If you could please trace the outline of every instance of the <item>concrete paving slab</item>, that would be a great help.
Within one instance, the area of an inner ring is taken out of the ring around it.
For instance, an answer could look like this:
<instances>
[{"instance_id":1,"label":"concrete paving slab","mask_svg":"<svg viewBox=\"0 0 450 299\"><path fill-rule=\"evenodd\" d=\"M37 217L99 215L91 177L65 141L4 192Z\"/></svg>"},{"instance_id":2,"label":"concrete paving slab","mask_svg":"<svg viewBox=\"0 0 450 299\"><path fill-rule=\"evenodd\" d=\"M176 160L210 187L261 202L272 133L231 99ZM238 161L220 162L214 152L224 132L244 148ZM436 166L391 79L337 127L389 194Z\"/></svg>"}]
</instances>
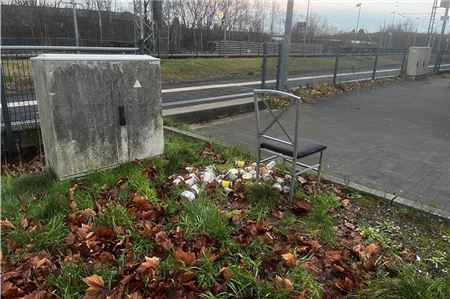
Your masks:
<instances>
[{"instance_id":1,"label":"concrete paving slab","mask_svg":"<svg viewBox=\"0 0 450 299\"><path fill-rule=\"evenodd\" d=\"M450 147L449 135L450 127L450 79L431 78L423 81L407 81L370 90L321 99L314 103L302 104L301 121L301 136L321 142L328 145L324 158L324 173L339 179L352 182L402 197L425 206L436 207L446 212L450 212L450 191L449 187ZM223 119L216 123L199 126L196 131L208 134L225 142L238 144L249 150L255 150L256 135L255 116L253 112L236 118ZM294 114L292 110L282 122L292 129ZM277 135L281 136L281 131L274 131Z\"/></svg>"}]
</instances>

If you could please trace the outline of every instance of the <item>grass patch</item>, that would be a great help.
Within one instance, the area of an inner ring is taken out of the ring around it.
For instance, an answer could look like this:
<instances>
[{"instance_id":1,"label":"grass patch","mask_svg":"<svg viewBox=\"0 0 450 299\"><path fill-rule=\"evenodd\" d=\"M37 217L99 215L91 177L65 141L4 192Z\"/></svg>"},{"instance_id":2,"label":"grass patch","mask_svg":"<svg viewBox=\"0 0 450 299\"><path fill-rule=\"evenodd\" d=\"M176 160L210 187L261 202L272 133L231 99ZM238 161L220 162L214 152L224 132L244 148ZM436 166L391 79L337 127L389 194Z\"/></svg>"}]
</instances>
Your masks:
<instances>
[{"instance_id":1,"label":"grass patch","mask_svg":"<svg viewBox=\"0 0 450 299\"><path fill-rule=\"evenodd\" d=\"M122 226L128 229L132 227L133 221L126 208L121 205L114 204L109 202L104 210L100 212L99 216L94 220L94 226L99 226L112 227L116 232L116 233L121 231L120 228Z\"/></svg>"},{"instance_id":2,"label":"grass patch","mask_svg":"<svg viewBox=\"0 0 450 299\"><path fill-rule=\"evenodd\" d=\"M448 298L450 291L450 275L440 279L434 280L429 280L422 276L417 275L411 267L407 267L397 278L387 278L369 281L367 287L361 290L350 298L367 298L390 299L443 299Z\"/></svg>"},{"instance_id":3,"label":"grass patch","mask_svg":"<svg viewBox=\"0 0 450 299\"><path fill-rule=\"evenodd\" d=\"M326 243L336 243L336 238L334 228L334 221L330 214L331 210L340 206L338 198L334 195L317 195L312 197L311 200L313 204L313 208L307 215L305 219L309 226L316 229L315 233L319 238L322 241Z\"/></svg>"},{"instance_id":4,"label":"grass patch","mask_svg":"<svg viewBox=\"0 0 450 299\"><path fill-rule=\"evenodd\" d=\"M260 219L266 217L270 210L276 206L279 202L279 195L269 185L261 183L261 184L254 183L248 186L245 190L245 196L251 203L249 211L249 216L254 219Z\"/></svg>"},{"instance_id":5,"label":"grass patch","mask_svg":"<svg viewBox=\"0 0 450 299\"><path fill-rule=\"evenodd\" d=\"M194 237L195 234L206 234L222 242L228 239L230 235L231 229L228 224L228 220L224 214L219 210L212 200L201 194L197 199L192 202L188 201L183 204L185 209L181 214L180 225L185 228L185 232L186 238L190 239Z\"/></svg>"}]
</instances>

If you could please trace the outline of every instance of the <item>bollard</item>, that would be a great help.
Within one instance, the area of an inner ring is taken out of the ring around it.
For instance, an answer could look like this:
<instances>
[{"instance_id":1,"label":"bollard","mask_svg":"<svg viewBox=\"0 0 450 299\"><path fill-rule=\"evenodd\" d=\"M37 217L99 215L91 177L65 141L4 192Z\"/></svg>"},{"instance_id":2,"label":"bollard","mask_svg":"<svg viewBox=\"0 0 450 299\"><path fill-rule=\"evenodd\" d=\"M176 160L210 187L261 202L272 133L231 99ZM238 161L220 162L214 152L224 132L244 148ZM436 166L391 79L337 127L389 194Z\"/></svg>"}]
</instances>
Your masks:
<instances>
[{"instance_id":1,"label":"bollard","mask_svg":"<svg viewBox=\"0 0 450 299\"><path fill-rule=\"evenodd\" d=\"M377 65L378 61L379 53L377 48L375 51L374 68L373 66L372 80L375 80L376 76Z\"/></svg>"},{"instance_id":2,"label":"bollard","mask_svg":"<svg viewBox=\"0 0 450 299\"><path fill-rule=\"evenodd\" d=\"M265 88L266 78L266 74L267 56L267 43L264 43L263 46L263 53L261 71L261 89L263 89Z\"/></svg>"},{"instance_id":3,"label":"bollard","mask_svg":"<svg viewBox=\"0 0 450 299\"><path fill-rule=\"evenodd\" d=\"M340 55L340 51L338 48L337 51L336 55L335 64L333 78L333 85L336 85L337 77L338 67Z\"/></svg>"}]
</instances>

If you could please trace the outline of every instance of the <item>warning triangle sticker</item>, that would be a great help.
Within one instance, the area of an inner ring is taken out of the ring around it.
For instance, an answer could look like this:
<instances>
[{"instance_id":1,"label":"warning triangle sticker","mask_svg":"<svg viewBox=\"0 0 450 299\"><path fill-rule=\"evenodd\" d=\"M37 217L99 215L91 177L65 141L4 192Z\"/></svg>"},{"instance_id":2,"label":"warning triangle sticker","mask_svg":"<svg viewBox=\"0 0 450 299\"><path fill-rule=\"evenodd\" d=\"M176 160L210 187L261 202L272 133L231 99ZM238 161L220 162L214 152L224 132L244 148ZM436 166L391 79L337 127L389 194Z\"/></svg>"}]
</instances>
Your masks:
<instances>
[{"instance_id":1,"label":"warning triangle sticker","mask_svg":"<svg viewBox=\"0 0 450 299\"><path fill-rule=\"evenodd\" d=\"M139 81L140 80L136 80L133 87L136 88L141 88L142 86Z\"/></svg>"}]
</instances>

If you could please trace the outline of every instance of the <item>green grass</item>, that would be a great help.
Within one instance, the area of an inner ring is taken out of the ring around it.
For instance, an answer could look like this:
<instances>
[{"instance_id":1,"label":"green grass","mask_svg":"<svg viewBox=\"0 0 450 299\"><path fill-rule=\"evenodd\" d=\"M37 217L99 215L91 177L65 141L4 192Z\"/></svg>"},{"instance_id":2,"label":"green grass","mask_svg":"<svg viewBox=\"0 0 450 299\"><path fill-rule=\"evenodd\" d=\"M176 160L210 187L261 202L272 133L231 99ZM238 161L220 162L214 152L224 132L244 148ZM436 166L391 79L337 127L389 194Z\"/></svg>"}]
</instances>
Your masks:
<instances>
[{"instance_id":1,"label":"green grass","mask_svg":"<svg viewBox=\"0 0 450 299\"><path fill-rule=\"evenodd\" d=\"M408 267L396 278L387 278L375 280L369 280L367 287L366 287L350 297L353 298L359 298L396 299L442 299L449 298L450 290L450 275L440 279L434 280L430 280L416 274L413 268Z\"/></svg>"},{"instance_id":2,"label":"green grass","mask_svg":"<svg viewBox=\"0 0 450 299\"><path fill-rule=\"evenodd\" d=\"M191 202L187 200L184 204L185 211L181 213L180 225L185 228L185 232L186 238L190 239L194 237L195 234L206 234L222 242L229 238L231 230L226 217L217 207L211 199L204 196L204 195L200 195L197 199Z\"/></svg>"},{"instance_id":3,"label":"green grass","mask_svg":"<svg viewBox=\"0 0 450 299\"><path fill-rule=\"evenodd\" d=\"M313 203L313 207L307 215L305 219L307 223L310 227L317 227L316 233L320 240L326 243L336 243L336 238L334 228L334 220L330 215L330 211L334 208L340 206L339 199L334 195L330 195L327 194L323 195L316 195L311 198L311 202Z\"/></svg>"},{"instance_id":4,"label":"green grass","mask_svg":"<svg viewBox=\"0 0 450 299\"><path fill-rule=\"evenodd\" d=\"M258 220L262 218L265 218L272 208L279 204L279 195L272 189L270 185L264 184L259 184L255 183L248 186L245 190L245 195L248 200L251 201L249 213L250 217Z\"/></svg>"},{"instance_id":5,"label":"green grass","mask_svg":"<svg viewBox=\"0 0 450 299\"><path fill-rule=\"evenodd\" d=\"M309 299L318 299L322 298L325 291L321 284L317 281L310 275L299 267L296 267L288 273L288 275L292 281L294 286L294 290L300 292L306 289L306 297Z\"/></svg>"},{"instance_id":6,"label":"green grass","mask_svg":"<svg viewBox=\"0 0 450 299\"><path fill-rule=\"evenodd\" d=\"M112 227L116 232L120 232L120 227L122 226L128 229L132 227L132 223L133 221L131 217L125 207L111 203L109 203L103 211L97 217L94 222L94 226L99 226Z\"/></svg>"}]
</instances>

